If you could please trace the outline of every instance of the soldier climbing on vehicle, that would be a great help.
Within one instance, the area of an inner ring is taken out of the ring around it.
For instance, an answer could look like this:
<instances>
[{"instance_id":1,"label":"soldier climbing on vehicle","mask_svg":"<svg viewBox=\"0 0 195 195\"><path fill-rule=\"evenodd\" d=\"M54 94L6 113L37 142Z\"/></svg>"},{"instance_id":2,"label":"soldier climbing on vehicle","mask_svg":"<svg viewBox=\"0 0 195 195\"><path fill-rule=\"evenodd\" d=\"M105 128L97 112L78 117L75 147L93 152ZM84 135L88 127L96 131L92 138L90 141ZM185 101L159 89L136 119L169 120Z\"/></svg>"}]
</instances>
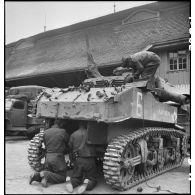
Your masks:
<instances>
[{"instance_id":1,"label":"soldier climbing on vehicle","mask_svg":"<svg viewBox=\"0 0 195 195\"><path fill-rule=\"evenodd\" d=\"M68 176L66 179L66 189L69 193L73 193L73 188L79 186L78 193L82 193L86 190L91 190L95 187L97 182L96 179L96 174L95 155L95 151L93 147L93 146L87 144L87 135L86 122L81 121L79 125L79 129L73 133L70 137L69 144L70 151L72 152L70 156L70 160L73 161L74 167L71 177Z\"/></svg>"},{"instance_id":2,"label":"soldier climbing on vehicle","mask_svg":"<svg viewBox=\"0 0 195 195\"><path fill-rule=\"evenodd\" d=\"M156 54L152 52L146 51L143 51L136 53L132 55L129 56L131 57L125 58L123 56L122 61L123 67L127 67L132 68L134 72L133 75L134 79L139 79L140 76L140 74L142 79L147 79L153 77L156 72L156 71L160 64L160 57Z\"/></svg>"},{"instance_id":3,"label":"soldier climbing on vehicle","mask_svg":"<svg viewBox=\"0 0 195 195\"><path fill-rule=\"evenodd\" d=\"M65 129L63 129L64 123L61 119L56 119L53 126L45 131L43 137L43 141L45 145L46 151L46 157L43 171L33 173L30 177L30 184L34 181L36 181L41 182L43 187L47 187L49 182L50 183L54 183L53 184L65 182L66 178L66 174L67 168L65 161L64 154L67 152L68 148L68 141L69 137Z\"/></svg>"}]
</instances>

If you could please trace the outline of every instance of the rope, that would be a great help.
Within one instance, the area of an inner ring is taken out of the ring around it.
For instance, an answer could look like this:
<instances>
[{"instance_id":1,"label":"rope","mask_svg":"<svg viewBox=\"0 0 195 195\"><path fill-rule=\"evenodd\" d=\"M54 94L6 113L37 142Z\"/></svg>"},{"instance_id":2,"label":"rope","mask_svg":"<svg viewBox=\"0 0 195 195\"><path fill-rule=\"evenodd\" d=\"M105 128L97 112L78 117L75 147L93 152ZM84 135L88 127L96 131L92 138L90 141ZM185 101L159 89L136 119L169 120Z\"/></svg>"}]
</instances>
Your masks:
<instances>
[{"instance_id":1,"label":"rope","mask_svg":"<svg viewBox=\"0 0 195 195\"><path fill-rule=\"evenodd\" d=\"M146 182L148 181L145 182L147 186L151 188L155 188L156 190L156 192L165 191L163 192L168 192L174 194L179 194L170 190L165 189L167 190L165 190L161 189L161 186L156 186L158 187L152 186L151 186Z\"/></svg>"}]
</instances>

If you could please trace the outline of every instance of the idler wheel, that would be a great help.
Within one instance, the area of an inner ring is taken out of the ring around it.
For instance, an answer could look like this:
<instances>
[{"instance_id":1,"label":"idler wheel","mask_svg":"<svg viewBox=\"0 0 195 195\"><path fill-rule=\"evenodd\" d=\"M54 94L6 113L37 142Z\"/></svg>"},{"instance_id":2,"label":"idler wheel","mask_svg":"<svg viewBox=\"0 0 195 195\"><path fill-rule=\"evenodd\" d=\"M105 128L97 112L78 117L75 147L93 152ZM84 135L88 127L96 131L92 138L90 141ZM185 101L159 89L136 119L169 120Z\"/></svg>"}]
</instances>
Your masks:
<instances>
[{"instance_id":1,"label":"idler wheel","mask_svg":"<svg viewBox=\"0 0 195 195\"><path fill-rule=\"evenodd\" d=\"M125 188L127 187L125 186L129 184L127 183L129 180L134 174L135 166L131 162L131 158L135 157L136 155L136 153L133 145L129 143L125 146L125 147L122 153L121 157L120 168L120 172L119 179L123 187Z\"/></svg>"},{"instance_id":2,"label":"idler wheel","mask_svg":"<svg viewBox=\"0 0 195 195\"><path fill-rule=\"evenodd\" d=\"M35 135L31 141L28 149L28 162L32 169L36 171L40 171L44 168L43 167L45 156L45 151L43 147L43 132L38 133L40 134Z\"/></svg>"}]
</instances>

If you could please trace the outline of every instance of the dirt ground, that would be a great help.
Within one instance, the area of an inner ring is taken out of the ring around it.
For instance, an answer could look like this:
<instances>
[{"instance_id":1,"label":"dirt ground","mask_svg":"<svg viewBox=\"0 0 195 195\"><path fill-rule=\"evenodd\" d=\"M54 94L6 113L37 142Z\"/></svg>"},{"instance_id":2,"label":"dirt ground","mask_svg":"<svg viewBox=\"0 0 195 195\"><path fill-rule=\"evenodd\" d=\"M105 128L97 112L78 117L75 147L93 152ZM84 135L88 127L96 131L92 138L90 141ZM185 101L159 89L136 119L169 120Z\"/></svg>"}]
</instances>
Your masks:
<instances>
[{"instance_id":1,"label":"dirt ground","mask_svg":"<svg viewBox=\"0 0 195 195\"><path fill-rule=\"evenodd\" d=\"M29 185L29 176L32 172L32 169L29 167L27 157L27 150L29 142L28 140L20 140L15 141L6 141L5 150L6 159L5 170L5 193L8 194L66 194L67 192L65 191L64 184L50 185L46 188L44 188L38 183L34 182L33 185ZM124 192L120 192L112 189L106 184L102 175L99 176L98 180L98 184L96 188L92 191L86 193L93 194L109 194L107 193L116 194L132 194L139 193L136 191L139 186L143 188L142 194L149 193L168 193L172 192L179 193L190 193L190 184L189 177L190 167L188 163L188 159L185 160L182 166L178 168L159 176L152 179L148 181L134 187L129 190ZM158 192L152 187L156 187L161 186L161 191ZM163 190L170 190L168 191L162 191Z\"/></svg>"}]
</instances>

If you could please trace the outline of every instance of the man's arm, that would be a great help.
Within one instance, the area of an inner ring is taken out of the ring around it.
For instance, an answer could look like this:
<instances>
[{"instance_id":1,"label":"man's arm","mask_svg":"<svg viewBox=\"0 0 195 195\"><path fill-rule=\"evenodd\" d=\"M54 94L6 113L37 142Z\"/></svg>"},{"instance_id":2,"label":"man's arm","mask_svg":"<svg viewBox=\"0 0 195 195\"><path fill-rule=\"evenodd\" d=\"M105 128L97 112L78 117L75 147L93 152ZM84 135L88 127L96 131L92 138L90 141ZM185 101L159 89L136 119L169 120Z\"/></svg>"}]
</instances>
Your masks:
<instances>
[{"instance_id":1,"label":"man's arm","mask_svg":"<svg viewBox=\"0 0 195 195\"><path fill-rule=\"evenodd\" d=\"M71 163L75 162L74 161L73 152L73 138L71 135L68 143L69 151L69 158Z\"/></svg>"},{"instance_id":2,"label":"man's arm","mask_svg":"<svg viewBox=\"0 0 195 195\"><path fill-rule=\"evenodd\" d=\"M45 137L45 133L44 131L43 138L43 142L46 147Z\"/></svg>"},{"instance_id":3,"label":"man's arm","mask_svg":"<svg viewBox=\"0 0 195 195\"><path fill-rule=\"evenodd\" d=\"M143 72L144 68L142 64L138 61L134 62L134 67L136 68L136 72L134 74L134 78L137 79L138 79L140 74Z\"/></svg>"},{"instance_id":4,"label":"man's arm","mask_svg":"<svg viewBox=\"0 0 195 195\"><path fill-rule=\"evenodd\" d=\"M46 153L46 149L47 151L46 147L45 134L45 133L44 131L43 138L43 142L45 147L40 149L41 154L42 153Z\"/></svg>"},{"instance_id":5,"label":"man's arm","mask_svg":"<svg viewBox=\"0 0 195 195\"><path fill-rule=\"evenodd\" d=\"M73 137L71 135L69 140L68 145L70 152L72 152L73 148Z\"/></svg>"},{"instance_id":6,"label":"man's arm","mask_svg":"<svg viewBox=\"0 0 195 195\"><path fill-rule=\"evenodd\" d=\"M65 139L65 143L67 143L68 145L69 139L69 135L66 131L65 129L65 136L64 134Z\"/></svg>"},{"instance_id":7,"label":"man's arm","mask_svg":"<svg viewBox=\"0 0 195 195\"><path fill-rule=\"evenodd\" d=\"M69 136L67 132L66 131L65 129L64 142L65 140L65 149L64 154L68 154L69 152L69 148L68 144L69 140Z\"/></svg>"}]
</instances>

